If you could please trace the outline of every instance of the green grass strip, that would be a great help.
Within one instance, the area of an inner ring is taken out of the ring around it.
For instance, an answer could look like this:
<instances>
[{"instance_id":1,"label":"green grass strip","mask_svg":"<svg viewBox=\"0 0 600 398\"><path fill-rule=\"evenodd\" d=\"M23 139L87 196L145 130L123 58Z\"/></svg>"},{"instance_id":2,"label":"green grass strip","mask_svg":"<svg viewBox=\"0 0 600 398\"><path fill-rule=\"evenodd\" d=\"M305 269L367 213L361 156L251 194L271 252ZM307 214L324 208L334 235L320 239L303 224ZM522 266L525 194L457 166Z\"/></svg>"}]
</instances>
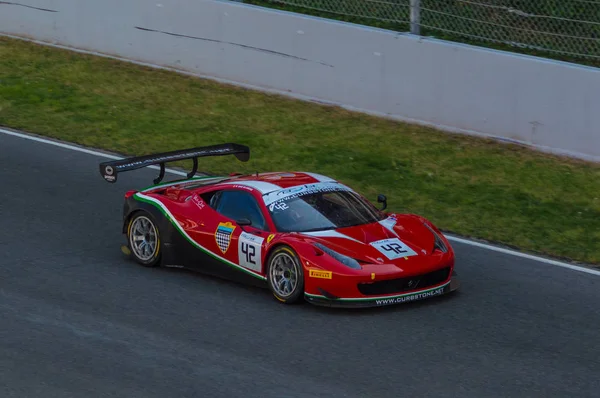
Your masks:
<instances>
[{"instance_id":1,"label":"green grass strip","mask_svg":"<svg viewBox=\"0 0 600 398\"><path fill-rule=\"evenodd\" d=\"M251 147L251 160L244 164L228 156L201 160L200 169L216 173L292 170L312 171L331 176L355 188L374 201L378 192L386 193L392 211L419 213L428 218L445 231L502 243L528 251L600 265L600 166L543 154L520 147L488 140L444 133L432 129L354 113L338 108L303 102L113 60L70 52L0 37L0 124L80 144L133 155L234 141ZM189 167L192 162L179 164Z\"/></svg>"}]
</instances>

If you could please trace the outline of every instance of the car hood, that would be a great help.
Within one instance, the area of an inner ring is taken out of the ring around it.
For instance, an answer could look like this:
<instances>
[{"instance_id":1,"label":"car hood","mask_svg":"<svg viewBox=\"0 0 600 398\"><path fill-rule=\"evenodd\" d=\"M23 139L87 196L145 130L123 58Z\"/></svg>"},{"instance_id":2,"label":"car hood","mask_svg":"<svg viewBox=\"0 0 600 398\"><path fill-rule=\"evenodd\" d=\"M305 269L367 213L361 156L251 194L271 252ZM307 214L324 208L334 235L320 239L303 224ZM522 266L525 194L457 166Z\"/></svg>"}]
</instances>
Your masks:
<instances>
[{"instance_id":1,"label":"car hood","mask_svg":"<svg viewBox=\"0 0 600 398\"><path fill-rule=\"evenodd\" d=\"M429 256L434 248L435 237L419 218L411 215L399 215L394 217L389 217L379 222L344 228L312 232L306 232L302 234L342 254L356 259L362 262L378 264L385 263L397 263L401 261L406 265L406 260L423 260L423 256Z\"/></svg>"}]
</instances>

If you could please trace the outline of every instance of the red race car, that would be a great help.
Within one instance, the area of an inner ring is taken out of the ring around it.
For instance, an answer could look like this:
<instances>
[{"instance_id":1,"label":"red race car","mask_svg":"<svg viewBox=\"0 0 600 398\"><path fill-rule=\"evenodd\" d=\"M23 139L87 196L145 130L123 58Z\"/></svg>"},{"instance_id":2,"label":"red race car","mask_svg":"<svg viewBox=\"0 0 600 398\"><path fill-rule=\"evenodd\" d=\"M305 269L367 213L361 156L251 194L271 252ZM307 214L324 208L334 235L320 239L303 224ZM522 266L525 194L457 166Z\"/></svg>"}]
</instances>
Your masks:
<instances>
[{"instance_id":1,"label":"red race car","mask_svg":"<svg viewBox=\"0 0 600 398\"><path fill-rule=\"evenodd\" d=\"M313 304L344 307L360 307L383 306L419 300L448 293L457 289L459 285L454 269L454 253L447 239L431 222L417 215L386 213L386 196L379 195L380 210L351 188L333 179L318 174L305 172L272 172L247 175L233 174L226 176L197 176L198 157L234 155L241 161L249 160L249 147L231 143L130 158L100 163L100 173L106 181L115 183L119 173L153 165L160 165L160 174L151 187L140 191L128 191L125 195L122 232L126 235L127 243L121 249L143 266L178 266L269 288L276 299L284 303L296 303L305 300ZM184 179L161 184L165 171L165 163L193 158L193 169Z\"/></svg>"}]
</instances>

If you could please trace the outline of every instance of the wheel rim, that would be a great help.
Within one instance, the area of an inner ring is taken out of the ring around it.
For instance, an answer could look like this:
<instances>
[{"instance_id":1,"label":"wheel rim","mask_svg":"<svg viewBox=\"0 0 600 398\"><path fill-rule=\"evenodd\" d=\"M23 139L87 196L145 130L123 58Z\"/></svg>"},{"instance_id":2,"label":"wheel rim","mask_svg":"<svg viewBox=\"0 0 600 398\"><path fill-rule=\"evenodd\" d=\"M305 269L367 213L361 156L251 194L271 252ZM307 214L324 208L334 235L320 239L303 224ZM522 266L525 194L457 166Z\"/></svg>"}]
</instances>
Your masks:
<instances>
[{"instance_id":1,"label":"wheel rim","mask_svg":"<svg viewBox=\"0 0 600 398\"><path fill-rule=\"evenodd\" d=\"M146 261L152 258L155 254L157 250L157 231L151 220L144 216L140 216L134 220L130 228L130 246L135 255L142 261Z\"/></svg>"},{"instance_id":2,"label":"wheel rim","mask_svg":"<svg viewBox=\"0 0 600 398\"><path fill-rule=\"evenodd\" d=\"M273 259L270 269L270 278L273 289L279 296L286 297L291 295L295 290L298 284L298 274L297 265L292 256L286 253L277 253Z\"/></svg>"}]
</instances>

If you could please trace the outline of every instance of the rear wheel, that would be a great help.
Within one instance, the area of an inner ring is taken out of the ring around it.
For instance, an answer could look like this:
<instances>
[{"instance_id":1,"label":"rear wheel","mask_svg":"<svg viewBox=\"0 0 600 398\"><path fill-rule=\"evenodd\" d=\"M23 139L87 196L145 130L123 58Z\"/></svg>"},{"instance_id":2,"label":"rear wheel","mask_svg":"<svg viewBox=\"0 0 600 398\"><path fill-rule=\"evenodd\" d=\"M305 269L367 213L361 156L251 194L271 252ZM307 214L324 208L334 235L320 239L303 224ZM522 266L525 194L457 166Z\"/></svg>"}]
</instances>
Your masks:
<instances>
[{"instance_id":1,"label":"rear wheel","mask_svg":"<svg viewBox=\"0 0 600 398\"><path fill-rule=\"evenodd\" d=\"M293 304L301 302L304 292L304 275L302 266L299 257L289 246L284 245L278 247L273 250L268 259L267 276L268 284L271 291L278 301L288 304Z\"/></svg>"},{"instance_id":2,"label":"rear wheel","mask_svg":"<svg viewBox=\"0 0 600 398\"><path fill-rule=\"evenodd\" d=\"M128 225L127 234L129 250L135 261L144 266L149 267L154 267L158 265L160 258L160 237L159 230L152 216L144 211L133 215L130 220Z\"/></svg>"}]
</instances>

